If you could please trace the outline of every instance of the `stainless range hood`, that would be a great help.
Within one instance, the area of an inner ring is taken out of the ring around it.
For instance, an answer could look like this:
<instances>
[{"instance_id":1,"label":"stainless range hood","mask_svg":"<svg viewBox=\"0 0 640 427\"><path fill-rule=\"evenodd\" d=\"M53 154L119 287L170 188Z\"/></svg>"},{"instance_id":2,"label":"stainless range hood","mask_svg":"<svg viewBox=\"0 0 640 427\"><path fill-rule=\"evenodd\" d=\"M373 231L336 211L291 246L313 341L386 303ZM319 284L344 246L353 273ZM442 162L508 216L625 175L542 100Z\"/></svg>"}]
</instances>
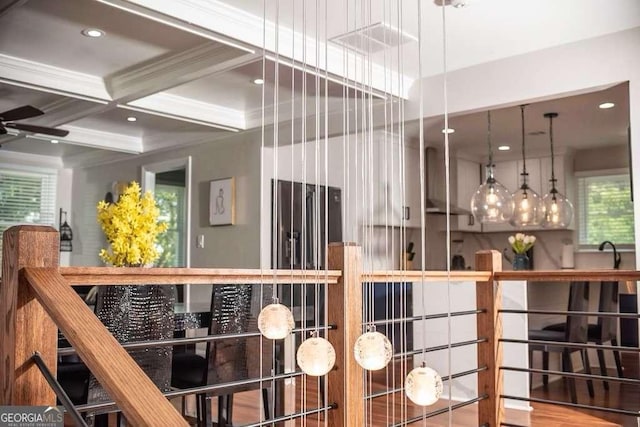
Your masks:
<instances>
[{"instance_id":1,"label":"stainless range hood","mask_svg":"<svg viewBox=\"0 0 640 427\"><path fill-rule=\"evenodd\" d=\"M426 160L426 172L425 176L426 196L426 214L447 214L447 204L445 201L444 190L445 186L444 181L445 177L444 156L440 156L438 150L432 147L427 147L425 152ZM471 215L470 211L460 208L452 203L449 206L449 214L454 215ZM455 194L454 188L455 181L451 185L452 194L451 198L453 201ZM443 197L438 197L437 194L443 194Z\"/></svg>"}]
</instances>

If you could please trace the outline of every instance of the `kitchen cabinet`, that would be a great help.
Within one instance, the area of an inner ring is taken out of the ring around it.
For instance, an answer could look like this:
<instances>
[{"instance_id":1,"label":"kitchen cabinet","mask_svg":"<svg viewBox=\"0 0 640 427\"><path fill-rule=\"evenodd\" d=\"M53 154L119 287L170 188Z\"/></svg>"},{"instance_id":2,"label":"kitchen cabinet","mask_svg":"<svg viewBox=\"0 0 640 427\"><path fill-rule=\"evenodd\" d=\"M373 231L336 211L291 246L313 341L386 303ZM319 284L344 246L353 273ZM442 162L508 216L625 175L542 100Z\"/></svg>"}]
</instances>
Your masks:
<instances>
[{"instance_id":1,"label":"kitchen cabinet","mask_svg":"<svg viewBox=\"0 0 640 427\"><path fill-rule=\"evenodd\" d=\"M420 214L420 158L418 149L399 142L395 136L376 134L371 149L372 162L374 166L372 181L373 189L370 218L364 218L365 223L371 223L376 226L386 226L399 227L403 225L407 227L420 227L421 223Z\"/></svg>"},{"instance_id":2,"label":"kitchen cabinet","mask_svg":"<svg viewBox=\"0 0 640 427\"><path fill-rule=\"evenodd\" d=\"M471 199L482 182L481 165L476 162L458 158L456 161L456 203L459 208L470 211ZM460 231L475 232L479 232L483 230L480 222L476 221L473 215L457 215L452 223L456 230Z\"/></svg>"}]
</instances>

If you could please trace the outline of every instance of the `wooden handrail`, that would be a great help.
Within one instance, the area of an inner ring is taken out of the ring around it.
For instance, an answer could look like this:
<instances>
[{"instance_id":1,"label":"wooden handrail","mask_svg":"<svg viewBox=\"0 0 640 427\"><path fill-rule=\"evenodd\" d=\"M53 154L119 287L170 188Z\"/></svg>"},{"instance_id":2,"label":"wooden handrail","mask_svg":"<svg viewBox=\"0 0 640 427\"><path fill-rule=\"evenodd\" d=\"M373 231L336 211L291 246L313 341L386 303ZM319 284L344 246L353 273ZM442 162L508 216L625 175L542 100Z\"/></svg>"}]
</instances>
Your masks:
<instances>
[{"instance_id":1,"label":"wooden handrail","mask_svg":"<svg viewBox=\"0 0 640 427\"><path fill-rule=\"evenodd\" d=\"M332 284L336 284L341 275L341 271L329 270L280 270L201 268L172 268L98 267L60 267L59 272L68 282L74 285L82 284L91 285L130 285L135 284L156 285L190 284L196 285L227 284Z\"/></svg>"},{"instance_id":2,"label":"wooden handrail","mask_svg":"<svg viewBox=\"0 0 640 427\"><path fill-rule=\"evenodd\" d=\"M496 272L494 276L496 280L505 281L515 281L519 280L536 281L561 281L565 282L574 281L609 281L613 280L620 281L640 281L640 271L632 270L617 270L612 269L608 270L542 270L506 271Z\"/></svg>"},{"instance_id":3,"label":"wooden handrail","mask_svg":"<svg viewBox=\"0 0 640 427\"><path fill-rule=\"evenodd\" d=\"M403 270L389 270L387 271L381 271L363 272L361 275L361 281L366 282L410 282L414 283L425 282L444 281L448 280L453 281L487 281L491 275L491 272L479 271L453 271L449 272L445 271L431 271Z\"/></svg>"},{"instance_id":4,"label":"wooden handrail","mask_svg":"<svg viewBox=\"0 0 640 427\"><path fill-rule=\"evenodd\" d=\"M161 425L182 426L189 425L179 413L105 327L84 302L59 273L57 268L40 268L26 267L23 275L28 281L36 295L37 299L77 352L86 365L116 403L130 423L137 426L157 426Z\"/></svg>"}]
</instances>

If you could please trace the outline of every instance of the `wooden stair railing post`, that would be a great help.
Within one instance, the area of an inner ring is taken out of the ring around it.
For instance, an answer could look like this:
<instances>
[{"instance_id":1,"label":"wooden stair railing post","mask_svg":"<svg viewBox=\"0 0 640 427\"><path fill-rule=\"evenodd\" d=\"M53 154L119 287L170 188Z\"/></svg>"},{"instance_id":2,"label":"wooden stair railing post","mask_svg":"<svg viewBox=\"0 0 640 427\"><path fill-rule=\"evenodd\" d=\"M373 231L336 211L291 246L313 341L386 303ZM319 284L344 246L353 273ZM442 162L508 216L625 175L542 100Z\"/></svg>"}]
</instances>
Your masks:
<instances>
[{"instance_id":1,"label":"wooden stair railing post","mask_svg":"<svg viewBox=\"0 0 640 427\"><path fill-rule=\"evenodd\" d=\"M487 338L486 342L477 345L477 359L478 367L487 366L487 369L478 373L478 394L481 396L486 394L488 398L480 401L478 408L478 425L487 425L491 427L499 427L504 420L504 403L500 396L503 392L503 375L499 368L502 364L502 344L498 341L502 336L502 325L500 315L498 311L501 307L501 283L494 280L494 273L502 270L502 255L499 251L485 250L476 253L475 262L477 271L488 271L492 273L488 281L484 282L476 282L476 296L477 308L487 310L477 315L477 338Z\"/></svg>"},{"instance_id":2,"label":"wooden stair railing post","mask_svg":"<svg viewBox=\"0 0 640 427\"><path fill-rule=\"evenodd\" d=\"M25 267L59 267L59 234L53 227L29 225L9 227L3 234L2 265L2 282L0 286L0 375L2 386L0 405L56 405L56 396L37 367L30 359L34 351L38 351L51 371L56 373L57 365L57 327L35 297L34 293L24 278L21 270Z\"/></svg>"},{"instance_id":3,"label":"wooden stair railing post","mask_svg":"<svg viewBox=\"0 0 640 427\"><path fill-rule=\"evenodd\" d=\"M328 340L333 344L336 354L336 366L327 376L327 389L328 403L337 403L337 408L328 412L328 426L364 426L364 397L363 370L355 360L353 350L355 342L362 332L362 290L361 275L362 267L361 248L353 243L330 243L328 250L328 268L334 270L342 270L342 275L337 284L328 286L327 295L328 323L337 327L328 331Z\"/></svg>"}]
</instances>

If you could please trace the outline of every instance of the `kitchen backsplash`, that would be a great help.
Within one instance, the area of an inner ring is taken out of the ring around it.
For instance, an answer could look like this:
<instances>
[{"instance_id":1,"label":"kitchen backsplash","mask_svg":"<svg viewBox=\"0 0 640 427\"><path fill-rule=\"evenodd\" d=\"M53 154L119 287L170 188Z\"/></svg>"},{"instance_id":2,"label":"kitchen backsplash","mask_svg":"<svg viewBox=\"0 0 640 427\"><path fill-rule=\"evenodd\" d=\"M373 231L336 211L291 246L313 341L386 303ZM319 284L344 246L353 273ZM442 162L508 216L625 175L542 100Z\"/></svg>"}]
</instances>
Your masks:
<instances>
[{"instance_id":1,"label":"kitchen backsplash","mask_svg":"<svg viewBox=\"0 0 640 427\"><path fill-rule=\"evenodd\" d=\"M534 235L537 239L533 249L534 270L556 270L562 268L562 256L564 244L573 242L574 236L573 231L565 231L555 230L553 231L534 231L525 233ZM467 261L467 265L473 266L475 251L486 249L494 249L502 252L506 249L507 256L511 258L513 255L507 238L515 233L453 233L454 238L463 238L464 256ZM592 252L581 252L576 250L578 245L574 244L574 269L608 269L613 267L613 256L610 246L603 252L596 251ZM621 269L635 269L635 252L621 252L622 258ZM503 270L510 270L511 266L509 261L503 257Z\"/></svg>"}]
</instances>

